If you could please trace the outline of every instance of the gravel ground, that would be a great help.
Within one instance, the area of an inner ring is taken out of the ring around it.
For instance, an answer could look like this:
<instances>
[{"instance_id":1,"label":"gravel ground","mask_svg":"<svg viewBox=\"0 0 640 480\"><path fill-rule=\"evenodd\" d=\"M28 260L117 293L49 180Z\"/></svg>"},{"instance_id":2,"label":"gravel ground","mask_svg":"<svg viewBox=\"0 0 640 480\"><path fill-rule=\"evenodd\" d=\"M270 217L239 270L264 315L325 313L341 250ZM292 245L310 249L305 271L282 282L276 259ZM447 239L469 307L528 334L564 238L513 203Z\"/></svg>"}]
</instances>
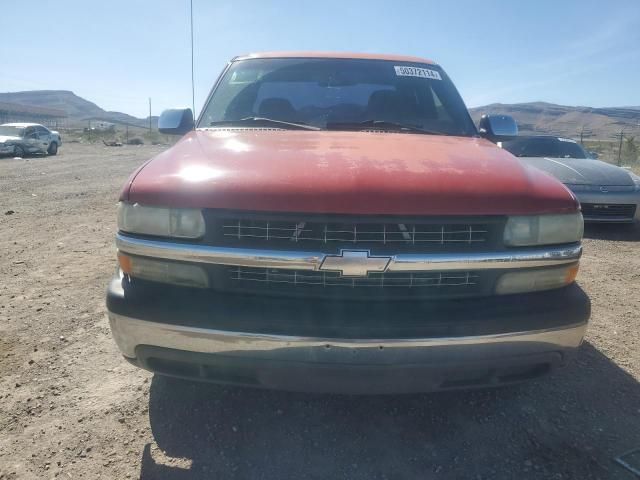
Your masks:
<instances>
[{"instance_id":1,"label":"gravel ground","mask_svg":"<svg viewBox=\"0 0 640 480\"><path fill-rule=\"evenodd\" d=\"M362 397L308 395L194 384L155 377L124 362L111 339L104 307L104 289L115 265L115 207L119 189L133 168L163 148L150 146L113 148L67 143L56 158L0 159L0 478L165 478L172 479L195 478L470 478L633 479L632 475L612 461L616 455L640 446L640 227L588 228L579 281L593 300L593 317L587 339L573 364L549 377L517 387L496 390L422 395Z\"/></svg>"}]
</instances>

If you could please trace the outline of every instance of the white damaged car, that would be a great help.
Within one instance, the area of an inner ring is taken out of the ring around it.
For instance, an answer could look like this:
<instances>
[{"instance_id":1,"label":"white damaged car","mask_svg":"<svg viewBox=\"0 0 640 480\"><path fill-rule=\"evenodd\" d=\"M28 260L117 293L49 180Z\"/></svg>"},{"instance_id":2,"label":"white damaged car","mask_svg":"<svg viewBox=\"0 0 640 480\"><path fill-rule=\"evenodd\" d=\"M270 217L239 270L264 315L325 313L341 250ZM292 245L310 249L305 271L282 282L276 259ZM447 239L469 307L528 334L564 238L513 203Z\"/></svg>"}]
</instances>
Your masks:
<instances>
[{"instance_id":1,"label":"white damaged car","mask_svg":"<svg viewBox=\"0 0 640 480\"><path fill-rule=\"evenodd\" d=\"M7 123L0 126L0 155L7 155L17 157L21 157L31 154L41 154L56 155L62 142L59 132L52 131L41 125L32 123Z\"/></svg>"}]
</instances>

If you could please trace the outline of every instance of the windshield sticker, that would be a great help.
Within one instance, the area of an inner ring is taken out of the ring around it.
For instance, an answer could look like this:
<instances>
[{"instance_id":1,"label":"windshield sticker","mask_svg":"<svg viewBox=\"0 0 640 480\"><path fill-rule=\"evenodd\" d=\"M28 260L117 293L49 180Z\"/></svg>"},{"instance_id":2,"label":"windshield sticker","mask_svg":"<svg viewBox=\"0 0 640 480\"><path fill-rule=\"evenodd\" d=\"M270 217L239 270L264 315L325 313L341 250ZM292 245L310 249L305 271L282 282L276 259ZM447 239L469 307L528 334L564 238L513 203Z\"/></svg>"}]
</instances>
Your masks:
<instances>
[{"instance_id":1,"label":"windshield sticker","mask_svg":"<svg viewBox=\"0 0 640 480\"><path fill-rule=\"evenodd\" d=\"M574 143L578 143L574 140L565 138L558 137L558 140L562 142Z\"/></svg>"},{"instance_id":2,"label":"windshield sticker","mask_svg":"<svg viewBox=\"0 0 640 480\"><path fill-rule=\"evenodd\" d=\"M423 68L403 66L394 66L395 72L397 76L406 76L426 78L429 79L442 80L442 79L438 71Z\"/></svg>"}]
</instances>

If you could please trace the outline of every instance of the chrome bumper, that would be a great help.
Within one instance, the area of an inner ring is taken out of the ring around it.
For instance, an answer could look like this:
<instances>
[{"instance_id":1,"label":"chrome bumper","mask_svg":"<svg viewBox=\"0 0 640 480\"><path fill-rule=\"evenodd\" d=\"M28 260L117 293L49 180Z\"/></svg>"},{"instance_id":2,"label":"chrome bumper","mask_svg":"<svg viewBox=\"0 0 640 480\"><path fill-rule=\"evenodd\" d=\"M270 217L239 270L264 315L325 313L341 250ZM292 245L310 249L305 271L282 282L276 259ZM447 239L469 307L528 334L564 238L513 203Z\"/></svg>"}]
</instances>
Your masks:
<instances>
[{"instance_id":1,"label":"chrome bumper","mask_svg":"<svg viewBox=\"0 0 640 480\"><path fill-rule=\"evenodd\" d=\"M587 328L587 323L574 324L560 328L490 335L436 338L386 339L333 339L236 332L184 326L146 321L127 317L109 312L109 320L114 339L125 357L136 358L136 347L144 345L193 352L248 357L258 360L284 360L291 362L347 364L409 364L456 360L467 361L481 361L493 357L551 352L577 348L581 343Z\"/></svg>"},{"instance_id":2,"label":"chrome bumper","mask_svg":"<svg viewBox=\"0 0 640 480\"><path fill-rule=\"evenodd\" d=\"M555 329L482 336L449 338L375 339L345 340L231 332L148 322L111 314L110 321L114 338L131 363L154 372L196 380L284 390L330 393L367 394L411 393L458 388L475 388L517 382L537 377L566 362L566 355L579 346L585 333L586 323Z\"/></svg>"},{"instance_id":3,"label":"chrome bumper","mask_svg":"<svg viewBox=\"0 0 640 480\"><path fill-rule=\"evenodd\" d=\"M118 233L116 237L116 246L120 252L168 260L235 266L318 271L328 254L314 251L286 251L220 247L179 243L162 240L151 240L132 237ZM385 271L394 272L507 269L516 269L551 266L572 263L580 258L582 251L581 245L577 243L571 245L515 249L507 251L439 254L435 253L415 254L397 254L391 256Z\"/></svg>"},{"instance_id":4,"label":"chrome bumper","mask_svg":"<svg viewBox=\"0 0 640 480\"><path fill-rule=\"evenodd\" d=\"M233 296L159 286L145 293L115 277L107 289L107 304L112 334L120 350L131 363L157 373L201 380L288 390L345 393L400 393L483 386L523 380L544 373L555 366L564 364L568 355L579 346L586 331L590 308L588 298L576 285L558 291L431 303L401 303L376 307L360 302L341 304L303 299L274 299Z\"/></svg>"}]
</instances>

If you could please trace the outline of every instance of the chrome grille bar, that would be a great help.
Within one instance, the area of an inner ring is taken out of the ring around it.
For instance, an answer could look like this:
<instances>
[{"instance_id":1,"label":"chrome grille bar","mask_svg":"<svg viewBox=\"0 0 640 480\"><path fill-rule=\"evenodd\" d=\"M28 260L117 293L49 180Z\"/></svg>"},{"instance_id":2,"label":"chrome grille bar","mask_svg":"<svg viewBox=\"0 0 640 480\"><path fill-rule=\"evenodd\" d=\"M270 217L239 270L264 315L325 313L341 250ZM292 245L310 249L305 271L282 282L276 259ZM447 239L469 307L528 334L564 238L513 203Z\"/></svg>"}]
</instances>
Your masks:
<instances>
[{"instance_id":1,"label":"chrome grille bar","mask_svg":"<svg viewBox=\"0 0 640 480\"><path fill-rule=\"evenodd\" d=\"M179 261L237 266L317 271L328 254L319 251L277 250L218 247L174 242L165 240L154 240L139 238L120 233L116 234L116 245L120 251L130 254ZM582 253L581 244L516 249L503 251L442 253L399 254L391 255L386 272L425 272L458 270L463 271L472 271L492 269L512 269L542 267L566 264L578 261Z\"/></svg>"}]
</instances>

